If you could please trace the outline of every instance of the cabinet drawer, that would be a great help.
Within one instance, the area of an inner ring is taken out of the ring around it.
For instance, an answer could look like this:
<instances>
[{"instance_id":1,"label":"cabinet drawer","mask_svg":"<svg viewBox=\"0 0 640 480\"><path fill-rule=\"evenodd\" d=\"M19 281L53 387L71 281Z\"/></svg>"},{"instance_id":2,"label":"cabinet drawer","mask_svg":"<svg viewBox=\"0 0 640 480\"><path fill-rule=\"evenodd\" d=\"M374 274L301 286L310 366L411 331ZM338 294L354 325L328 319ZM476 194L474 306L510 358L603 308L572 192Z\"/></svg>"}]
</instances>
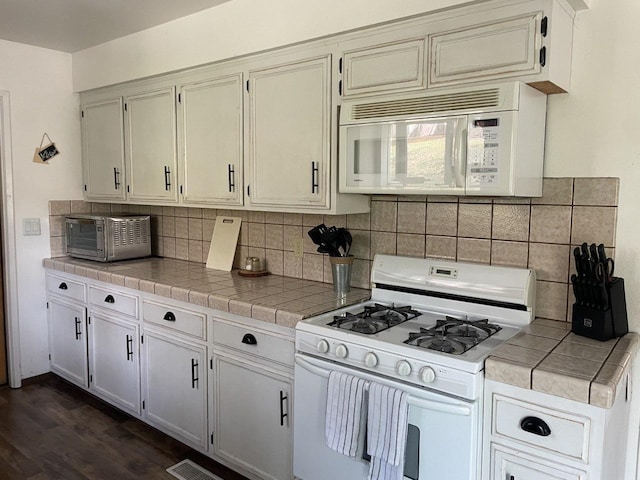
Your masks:
<instances>
[{"instance_id":1,"label":"cabinet drawer","mask_svg":"<svg viewBox=\"0 0 640 480\"><path fill-rule=\"evenodd\" d=\"M225 322L214 321L212 337L214 342L250 354L265 358L292 367L294 363L294 346L293 341L288 339L279 337L241 325L232 325Z\"/></svg>"},{"instance_id":2,"label":"cabinet drawer","mask_svg":"<svg viewBox=\"0 0 640 480\"><path fill-rule=\"evenodd\" d=\"M523 402L499 395L493 395L493 418L492 433L498 436L507 437L551 452L587 462L588 458L590 429L590 419L565 412L561 412L544 407Z\"/></svg>"},{"instance_id":3,"label":"cabinet drawer","mask_svg":"<svg viewBox=\"0 0 640 480\"><path fill-rule=\"evenodd\" d=\"M86 286L84 283L79 282L58 276L49 274L46 278L47 289L50 293L70 299L76 300L81 302L85 302Z\"/></svg>"},{"instance_id":4,"label":"cabinet drawer","mask_svg":"<svg viewBox=\"0 0 640 480\"><path fill-rule=\"evenodd\" d=\"M206 314L187 310L172 305L153 302L148 300L143 300L143 311L144 321L177 331L201 339L206 339Z\"/></svg>"},{"instance_id":5,"label":"cabinet drawer","mask_svg":"<svg viewBox=\"0 0 640 480\"><path fill-rule=\"evenodd\" d=\"M126 294L109 289L95 286L89 286L89 302L92 307L99 307L108 310L114 311L136 318L138 317L138 302L136 296Z\"/></svg>"}]
</instances>

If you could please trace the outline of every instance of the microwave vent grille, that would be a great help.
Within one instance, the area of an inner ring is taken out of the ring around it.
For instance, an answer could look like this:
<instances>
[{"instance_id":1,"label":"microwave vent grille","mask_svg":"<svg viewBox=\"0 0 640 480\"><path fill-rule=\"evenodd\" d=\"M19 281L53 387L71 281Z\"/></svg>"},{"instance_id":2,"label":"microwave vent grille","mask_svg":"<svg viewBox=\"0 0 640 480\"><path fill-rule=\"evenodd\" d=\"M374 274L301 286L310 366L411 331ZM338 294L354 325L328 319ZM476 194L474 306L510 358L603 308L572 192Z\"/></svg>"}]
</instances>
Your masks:
<instances>
[{"instance_id":1,"label":"microwave vent grille","mask_svg":"<svg viewBox=\"0 0 640 480\"><path fill-rule=\"evenodd\" d=\"M442 112L467 110L496 107L500 105L500 91L497 87L489 89L431 96L416 97L407 99L357 104L353 106L352 120L361 120L399 116L432 114Z\"/></svg>"}]
</instances>

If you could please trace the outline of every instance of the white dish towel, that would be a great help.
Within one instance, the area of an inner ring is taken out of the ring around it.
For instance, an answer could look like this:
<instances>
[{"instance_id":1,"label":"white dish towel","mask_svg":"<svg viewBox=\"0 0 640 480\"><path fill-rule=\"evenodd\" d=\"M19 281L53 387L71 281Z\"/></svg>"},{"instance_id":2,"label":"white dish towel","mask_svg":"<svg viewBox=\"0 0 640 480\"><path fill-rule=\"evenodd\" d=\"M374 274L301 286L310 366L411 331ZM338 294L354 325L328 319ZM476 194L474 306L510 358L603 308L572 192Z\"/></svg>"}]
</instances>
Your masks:
<instances>
[{"instance_id":1,"label":"white dish towel","mask_svg":"<svg viewBox=\"0 0 640 480\"><path fill-rule=\"evenodd\" d=\"M368 480L402 480L403 476L408 419L408 393L395 388L371 382L369 388L369 395L367 425L368 430L367 437L367 447L368 453L371 457L370 470Z\"/></svg>"},{"instance_id":2,"label":"white dish towel","mask_svg":"<svg viewBox=\"0 0 640 480\"><path fill-rule=\"evenodd\" d=\"M364 392L367 381L345 373L331 371L328 379L327 404L325 422L325 439L328 447L344 455L355 457L357 452Z\"/></svg>"}]
</instances>

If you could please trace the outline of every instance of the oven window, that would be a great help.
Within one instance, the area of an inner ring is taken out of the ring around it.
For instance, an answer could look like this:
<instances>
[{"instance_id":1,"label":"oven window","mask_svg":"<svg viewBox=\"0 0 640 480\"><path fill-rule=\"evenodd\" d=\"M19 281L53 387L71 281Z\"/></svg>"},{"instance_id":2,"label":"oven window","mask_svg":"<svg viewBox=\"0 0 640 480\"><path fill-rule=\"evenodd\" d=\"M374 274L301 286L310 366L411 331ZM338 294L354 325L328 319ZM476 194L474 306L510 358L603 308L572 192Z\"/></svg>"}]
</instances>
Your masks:
<instances>
[{"instance_id":1,"label":"oven window","mask_svg":"<svg viewBox=\"0 0 640 480\"><path fill-rule=\"evenodd\" d=\"M407 435L407 440L405 452L404 477L413 480L419 480L420 436L420 431L418 427L412 424L408 424ZM367 441L367 426L365 422L364 445L362 459L368 462L371 462L371 457L367 452L368 448Z\"/></svg>"},{"instance_id":2,"label":"oven window","mask_svg":"<svg viewBox=\"0 0 640 480\"><path fill-rule=\"evenodd\" d=\"M89 251L95 252L97 249L97 241L96 222L89 222L85 223L67 223L67 243L68 247L78 250Z\"/></svg>"}]
</instances>

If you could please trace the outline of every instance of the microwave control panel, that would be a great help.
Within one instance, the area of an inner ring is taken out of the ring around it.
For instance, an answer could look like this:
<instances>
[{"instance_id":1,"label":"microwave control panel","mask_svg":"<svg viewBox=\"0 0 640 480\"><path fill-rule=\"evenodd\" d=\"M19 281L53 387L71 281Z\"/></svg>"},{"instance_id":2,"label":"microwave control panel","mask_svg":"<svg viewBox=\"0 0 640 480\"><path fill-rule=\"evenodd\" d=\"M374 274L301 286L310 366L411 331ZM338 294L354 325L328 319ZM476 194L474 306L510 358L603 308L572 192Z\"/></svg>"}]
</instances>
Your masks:
<instances>
[{"instance_id":1,"label":"microwave control panel","mask_svg":"<svg viewBox=\"0 0 640 480\"><path fill-rule=\"evenodd\" d=\"M497 117L493 118L471 119L469 123L468 137L467 166L467 187L497 187L499 184L499 177L500 173L499 166L500 132L500 127L501 119Z\"/></svg>"}]
</instances>

